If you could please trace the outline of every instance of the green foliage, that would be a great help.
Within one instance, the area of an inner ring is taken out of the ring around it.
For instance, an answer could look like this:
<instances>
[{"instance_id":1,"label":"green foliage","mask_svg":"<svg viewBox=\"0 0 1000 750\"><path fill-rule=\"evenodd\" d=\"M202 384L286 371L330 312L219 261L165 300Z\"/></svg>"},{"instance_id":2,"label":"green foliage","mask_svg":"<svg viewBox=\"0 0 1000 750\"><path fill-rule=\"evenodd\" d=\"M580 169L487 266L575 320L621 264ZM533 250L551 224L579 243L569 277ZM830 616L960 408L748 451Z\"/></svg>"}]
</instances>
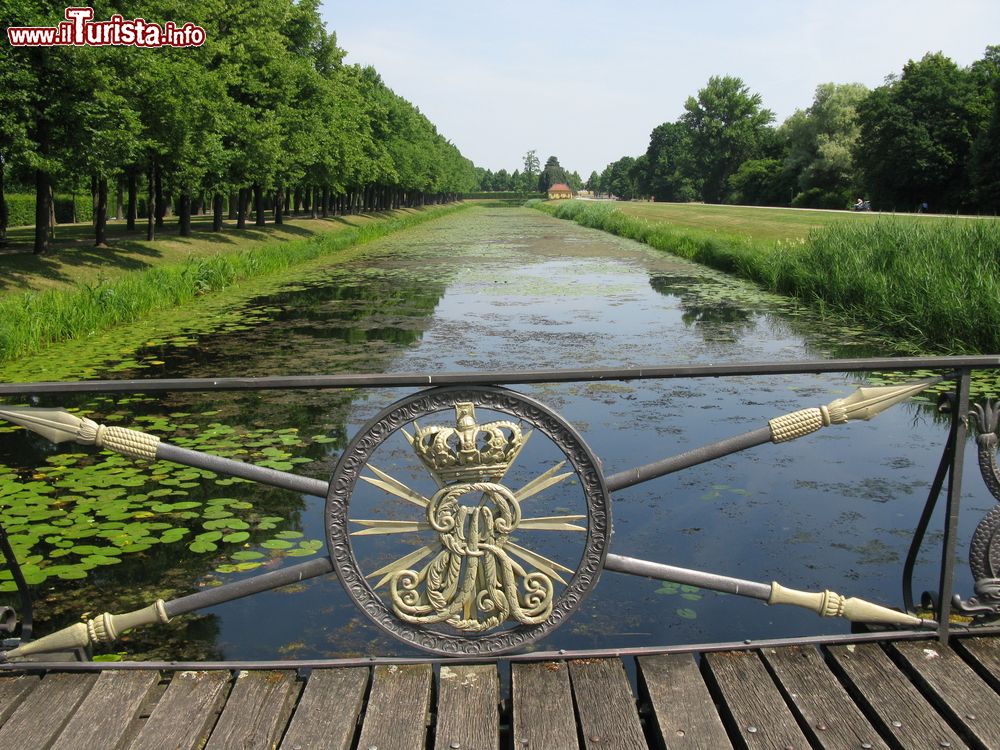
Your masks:
<instances>
[{"instance_id":1,"label":"green foliage","mask_svg":"<svg viewBox=\"0 0 1000 750\"><path fill-rule=\"evenodd\" d=\"M392 92L373 69L345 65L334 35L324 28L316 3L293 0L235 0L225 3L198 0L185 6L185 14L207 29L203 47L180 49L57 47L40 51L0 45L0 178L9 173L32 183L35 169L64 191L89 184L93 177L102 185L128 170L159 175L164 199L188 206L188 198L204 193L216 195L251 187L262 196L293 187L307 194L314 209L322 195L343 198L349 209L381 209L447 199L476 186L474 168L417 108ZM49 25L61 19L61 7L39 0L19 0L0 21L0 34L9 25ZM141 12L149 19L166 20L170 9L150 6Z\"/></svg>"},{"instance_id":2,"label":"green foliage","mask_svg":"<svg viewBox=\"0 0 1000 750\"><path fill-rule=\"evenodd\" d=\"M547 192L549 188L556 184L568 184L569 180L569 176L565 169L562 168L556 156L550 156L547 161L539 176L538 185L539 192Z\"/></svg>"},{"instance_id":3,"label":"green foliage","mask_svg":"<svg viewBox=\"0 0 1000 750\"><path fill-rule=\"evenodd\" d=\"M900 77L875 90L857 106L860 131L857 153L867 191L877 197L876 204L881 209L912 211L926 201L934 211L954 211L969 203L969 183L967 165L975 137L984 127L985 117L982 96L974 76L940 53L926 55L920 60L907 63Z\"/></svg>"},{"instance_id":4,"label":"green foliage","mask_svg":"<svg viewBox=\"0 0 1000 750\"><path fill-rule=\"evenodd\" d=\"M770 110L762 108L760 95L752 93L740 78L729 76L713 76L696 97L689 97L685 104L685 112L679 120L689 131L691 159L688 176L699 178L702 199L709 203L718 203L723 199L728 179L739 167L742 162L759 155L766 127L775 117Z\"/></svg>"},{"instance_id":5,"label":"green foliage","mask_svg":"<svg viewBox=\"0 0 1000 750\"><path fill-rule=\"evenodd\" d=\"M776 159L755 159L745 161L729 179L728 184L730 201L737 204L769 206L784 205L789 197L790 189L782 162Z\"/></svg>"},{"instance_id":6,"label":"green foliage","mask_svg":"<svg viewBox=\"0 0 1000 750\"><path fill-rule=\"evenodd\" d=\"M790 294L825 311L833 310L873 330L911 342L916 349L956 353L994 352L1000 350L1000 275L983 271L1000 265L1000 222L993 220L929 220L873 217L871 222L837 222L811 233L808 240L769 242L715 232L678 227L627 216L609 204L574 201L555 205L542 203L534 206L559 218L570 219L756 281L769 290Z\"/></svg>"},{"instance_id":7,"label":"green foliage","mask_svg":"<svg viewBox=\"0 0 1000 750\"><path fill-rule=\"evenodd\" d=\"M57 223L72 223L74 219L78 222L90 222L93 216L92 198L89 193L70 196L58 194L54 195L54 203L55 215ZM6 195L9 211L9 227L33 225L35 217L35 194L15 193Z\"/></svg>"}]
</instances>

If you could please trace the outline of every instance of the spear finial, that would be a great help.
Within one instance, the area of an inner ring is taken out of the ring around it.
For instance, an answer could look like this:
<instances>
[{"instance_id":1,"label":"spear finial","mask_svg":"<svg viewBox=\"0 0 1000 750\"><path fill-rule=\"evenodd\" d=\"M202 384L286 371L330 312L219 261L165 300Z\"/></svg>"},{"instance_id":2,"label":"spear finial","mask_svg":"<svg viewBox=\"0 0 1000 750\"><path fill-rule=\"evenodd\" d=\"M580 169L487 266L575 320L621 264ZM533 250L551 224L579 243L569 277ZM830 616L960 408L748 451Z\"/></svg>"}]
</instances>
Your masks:
<instances>
[{"instance_id":1,"label":"spear finial","mask_svg":"<svg viewBox=\"0 0 1000 750\"><path fill-rule=\"evenodd\" d=\"M84 445L96 445L135 458L155 460L159 438L143 432L120 427L111 427L99 424L89 419L76 416L63 409L47 409L32 407L0 407L0 418L24 427L55 443L73 440Z\"/></svg>"},{"instance_id":2,"label":"spear finial","mask_svg":"<svg viewBox=\"0 0 1000 750\"><path fill-rule=\"evenodd\" d=\"M869 420L878 414L941 381L944 377L933 377L896 386L879 386L861 387L849 396L835 400L824 406L800 410L769 420L773 443L786 442L814 432L825 426L845 423L851 420Z\"/></svg>"}]
</instances>

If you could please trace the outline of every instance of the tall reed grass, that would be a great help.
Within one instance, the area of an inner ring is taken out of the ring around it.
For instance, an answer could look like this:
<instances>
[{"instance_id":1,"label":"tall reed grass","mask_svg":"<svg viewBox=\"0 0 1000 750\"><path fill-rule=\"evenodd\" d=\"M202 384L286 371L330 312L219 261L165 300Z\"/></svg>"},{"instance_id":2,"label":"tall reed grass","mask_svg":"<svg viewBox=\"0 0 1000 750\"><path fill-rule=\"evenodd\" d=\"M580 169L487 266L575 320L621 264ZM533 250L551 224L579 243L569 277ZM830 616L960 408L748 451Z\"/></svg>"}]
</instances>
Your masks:
<instances>
[{"instance_id":1,"label":"tall reed grass","mask_svg":"<svg viewBox=\"0 0 1000 750\"><path fill-rule=\"evenodd\" d=\"M460 209L465 206L448 206L369 223L359 227L299 240L195 259L179 264L157 266L107 281L68 290L56 290L9 295L0 299L0 362L29 354L51 343L91 335L117 325L133 322L154 311L187 303L199 296L224 289L244 280L282 272L298 264L359 245Z\"/></svg>"},{"instance_id":2,"label":"tall reed grass","mask_svg":"<svg viewBox=\"0 0 1000 750\"><path fill-rule=\"evenodd\" d=\"M824 311L833 311L880 334L896 337L908 349L952 353L1000 353L1000 221L989 219L955 219L917 220L905 217L877 217L870 221L843 221L812 232L806 240L767 242L628 217L609 204L572 201L555 205L540 203L533 206L553 215L625 237L757 282L769 290L789 294Z\"/></svg>"}]
</instances>

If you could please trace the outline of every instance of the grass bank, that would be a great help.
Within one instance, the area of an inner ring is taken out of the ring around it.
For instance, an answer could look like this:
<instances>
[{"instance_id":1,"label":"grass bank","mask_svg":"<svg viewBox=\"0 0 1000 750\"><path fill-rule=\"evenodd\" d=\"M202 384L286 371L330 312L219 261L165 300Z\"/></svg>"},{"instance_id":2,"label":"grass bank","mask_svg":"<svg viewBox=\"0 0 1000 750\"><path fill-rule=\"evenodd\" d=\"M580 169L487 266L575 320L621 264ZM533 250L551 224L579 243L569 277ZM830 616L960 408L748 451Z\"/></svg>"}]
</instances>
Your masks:
<instances>
[{"instance_id":1,"label":"grass bank","mask_svg":"<svg viewBox=\"0 0 1000 750\"><path fill-rule=\"evenodd\" d=\"M631 215L611 204L569 201L557 204L541 203L529 204L552 215L609 232L754 281L772 291L789 294L824 311L833 312L880 333L905 341L913 350L952 353L992 353L1000 351L1000 221L993 219L970 219L842 214L805 219L819 224L801 232L801 220L791 211L787 221L792 229L783 237L771 226L760 233L725 231L692 224L687 226ZM716 211L725 211L730 207L711 207ZM729 223L747 222L744 216Z\"/></svg>"},{"instance_id":2,"label":"grass bank","mask_svg":"<svg viewBox=\"0 0 1000 750\"><path fill-rule=\"evenodd\" d=\"M0 299L0 363L32 353L52 343L86 337L118 325L134 322L155 311L182 305L199 296L223 290L244 280L260 278L286 271L296 265L358 245L461 209L463 205L399 212L352 226L345 223L338 230L281 242L259 238L245 239L225 235L224 244L185 253L157 251L152 259L146 257L140 270L129 270L129 263L114 265L111 279L101 272L72 284L63 280L66 274L55 273L59 283L53 286L44 284L46 275L34 279L28 274L19 286L29 291L6 291Z\"/></svg>"}]
</instances>

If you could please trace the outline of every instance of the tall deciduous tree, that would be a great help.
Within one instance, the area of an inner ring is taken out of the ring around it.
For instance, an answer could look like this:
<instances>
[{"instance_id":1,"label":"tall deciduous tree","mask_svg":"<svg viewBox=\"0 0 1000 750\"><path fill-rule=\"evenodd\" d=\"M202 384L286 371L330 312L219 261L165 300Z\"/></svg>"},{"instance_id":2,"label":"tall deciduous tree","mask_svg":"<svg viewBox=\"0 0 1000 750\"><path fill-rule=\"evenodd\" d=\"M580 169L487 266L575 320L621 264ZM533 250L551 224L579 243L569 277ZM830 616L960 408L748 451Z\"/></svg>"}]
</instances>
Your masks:
<instances>
[{"instance_id":1,"label":"tall deciduous tree","mask_svg":"<svg viewBox=\"0 0 1000 750\"><path fill-rule=\"evenodd\" d=\"M886 209L913 210L926 201L932 210L955 210L969 202L968 163L974 140L983 127L986 114L974 76L940 53L933 53L905 65L901 76L876 89L858 105L860 136L856 152L868 192L877 205Z\"/></svg>"},{"instance_id":2,"label":"tall deciduous tree","mask_svg":"<svg viewBox=\"0 0 1000 750\"><path fill-rule=\"evenodd\" d=\"M714 76L696 97L688 97L681 120L689 132L691 151L691 162L686 168L687 176L699 184L702 197L707 203L719 203L724 198L728 179L745 160L756 157L759 153L765 130L774 117L770 110L762 108L760 95L751 92L741 79L730 76Z\"/></svg>"},{"instance_id":3,"label":"tall deciduous tree","mask_svg":"<svg viewBox=\"0 0 1000 750\"><path fill-rule=\"evenodd\" d=\"M860 179L854 160L854 153L860 132L856 106L868 95L868 88L861 84L844 84L826 83L817 87L812 105L805 110L798 110L782 124L780 131L787 142L787 153L784 160L784 167L800 195L795 199L797 205L831 208L845 208L850 196L859 192Z\"/></svg>"}]
</instances>

